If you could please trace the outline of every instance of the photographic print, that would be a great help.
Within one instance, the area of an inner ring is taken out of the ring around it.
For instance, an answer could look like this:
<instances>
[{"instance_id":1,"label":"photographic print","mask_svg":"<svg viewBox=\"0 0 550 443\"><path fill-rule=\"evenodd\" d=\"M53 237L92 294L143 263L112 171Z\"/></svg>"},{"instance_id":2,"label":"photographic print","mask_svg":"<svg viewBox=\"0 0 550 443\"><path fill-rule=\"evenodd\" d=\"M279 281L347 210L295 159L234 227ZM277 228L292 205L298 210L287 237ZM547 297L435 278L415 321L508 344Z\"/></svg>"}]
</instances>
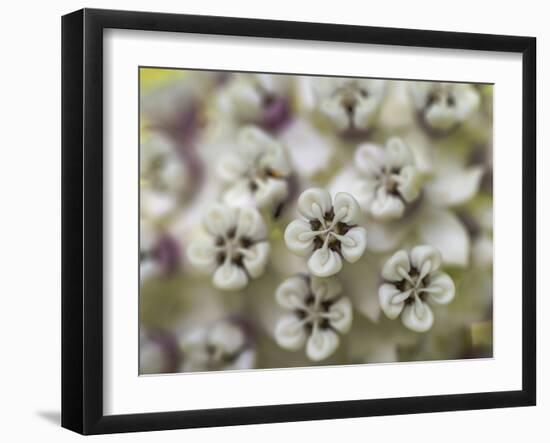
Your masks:
<instances>
[{"instance_id":1,"label":"photographic print","mask_svg":"<svg viewBox=\"0 0 550 443\"><path fill-rule=\"evenodd\" d=\"M493 212L492 173L493 145L493 85L411 80L192 70L161 67L139 67L140 168L139 243L140 295L139 374L156 374L387 363L484 358L493 357Z\"/></svg>"}]
</instances>

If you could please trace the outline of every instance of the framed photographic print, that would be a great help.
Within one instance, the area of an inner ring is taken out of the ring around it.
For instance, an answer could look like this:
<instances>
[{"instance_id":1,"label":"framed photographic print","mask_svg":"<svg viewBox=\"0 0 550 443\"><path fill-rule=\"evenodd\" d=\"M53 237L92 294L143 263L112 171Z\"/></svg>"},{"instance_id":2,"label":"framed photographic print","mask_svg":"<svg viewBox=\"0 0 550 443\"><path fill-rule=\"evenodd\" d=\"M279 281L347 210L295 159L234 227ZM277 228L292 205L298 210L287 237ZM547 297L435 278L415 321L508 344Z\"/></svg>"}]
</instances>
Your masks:
<instances>
[{"instance_id":1,"label":"framed photographic print","mask_svg":"<svg viewBox=\"0 0 550 443\"><path fill-rule=\"evenodd\" d=\"M84 9L62 17L63 187L62 426L84 434L107 433L534 405L536 400L536 275L536 110L535 77L536 43L535 38L200 16Z\"/></svg>"}]
</instances>

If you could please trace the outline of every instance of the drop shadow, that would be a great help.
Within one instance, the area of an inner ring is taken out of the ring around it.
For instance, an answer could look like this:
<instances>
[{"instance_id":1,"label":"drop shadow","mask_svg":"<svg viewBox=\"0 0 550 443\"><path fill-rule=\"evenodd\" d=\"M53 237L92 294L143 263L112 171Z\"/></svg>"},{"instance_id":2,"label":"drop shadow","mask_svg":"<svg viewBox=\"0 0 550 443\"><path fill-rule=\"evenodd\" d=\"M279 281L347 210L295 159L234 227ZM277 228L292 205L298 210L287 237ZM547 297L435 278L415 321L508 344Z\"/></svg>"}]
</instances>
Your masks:
<instances>
[{"instance_id":1,"label":"drop shadow","mask_svg":"<svg viewBox=\"0 0 550 443\"><path fill-rule=\"evenodd\" d=\"M37 411L36 414L37 415L46 421L57 426L61 426L61 415L60 411Z\"/></svg>"}]
</instances>

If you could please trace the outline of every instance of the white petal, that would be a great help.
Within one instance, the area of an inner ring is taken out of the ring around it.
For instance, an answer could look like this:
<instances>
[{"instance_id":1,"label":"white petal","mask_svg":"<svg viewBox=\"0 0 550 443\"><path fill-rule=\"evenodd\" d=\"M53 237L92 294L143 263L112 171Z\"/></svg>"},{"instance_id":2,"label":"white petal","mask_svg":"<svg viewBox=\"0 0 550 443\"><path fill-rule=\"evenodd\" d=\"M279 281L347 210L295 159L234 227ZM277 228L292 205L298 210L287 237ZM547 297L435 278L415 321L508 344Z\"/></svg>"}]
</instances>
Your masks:
<instances>
[{"instance_id":1,"label":"white petal","mask_svg":"<svg viewBox=\"0 0 550 443\"><path fill-rule=\"evenodd\" d=\"M351 184L350 188L358 203L364 212L368 214L370 210L372 203L376 197L376 191L379 185L379 181L365 178L359 178L354 180Z\"/></svg>"},{"instance_id":2,"label":"white petal","mask_svg":"<svg viewBox=\"0 0 550 443\"><path fill-rule=\"evenodd\" d=\"M331 300L337 297L342 291L342 286L340 282L335 278L320 278L313 276L311 279L311 290L316 296L321 297L323 301Z\"/></svg>"},{"instance_id":3,"label":"white petal","mask_svg":"<svg viewBox=\"0 0 550 443\"><path fill-rule=\"evenodd\" d=\"M288 153L292 162L293 169L301 176L310 177L330 167L331 159L334 149L332 143L309 122L303 118L294 118L280 135L281 140L288 148Z\"/></svg>"},{"instance_id":4,"label":"white petal","mask_svg":"<svg viewBox=\"0 0 550 443\"><path fill-rule=\"evenodd\" d=\"M225 261L215 272L213 278L213 283L218 289L227 290L234 290L232 291L243 289L247 285L248 281L246 274L242 268L234 264L229 261Z\"/></svg>"},{"instance_id":5,"label":"white petal","mask_svg":"<svg viewBox=\"0 0 550 443\"><path fill-rule=\"evenodd\" d=\"M410 268L410 263L408 253L404 250L399 250L390 257L386 262L382 270L382 275L384 279L391 281L397 282L403 280L403 273L409 274Z\"/></svg>"},{"instance_id":6,"label":"white petal","mask_svg":"<svg viewBox=\"0 0 550 443\"><path fill-rule=\"evenodd\" d=\"M380 107L380 99L377 97L369 97L366 99L359 99L357 104L354 109L353 116L353 122L355 127L361 129L367 129L371 126L378 114L378 111Z\"/></svg>"},{"instance_id":7,"label":"white petal","mask_svg":"<svg viewBox=\"0 0 550 443\"><path fill-rule=\"evenodd\" d=\"M227 367L227 369L236 370L242 370L251 369L255 367L256 363L256 355L255 350L249 349L240 353L240 354L237 358L231 365Z\"/></svg>"},{"instance_id":8,"label":"white petal","mask_svg":"<svg viewBox=\"0 0 550 443\"><path fill-rule=\"evenodd\" d=\"M366 143L359 146L356 150L354 156L354 162L359 171L368 178L373 179L387 166L387 154L381 146L370 143Z\"/></svg>"},{"instance_id":9,"label":"white petal","mask_svg":"<svg viewBox=\"0 0 550 443\"><path fill-rule=\"evenodd\" d=\"M306 350L306 354L308 358L314 361L319 361L328 357L336 350L339 345L339 337L332 329L319 329L311 335L307 341Z\"/></svg>"},{"instance_id":10,"label":"white petal","mask_svg":"<svg viewBox=\"0 0 550 443\"><path fill-rule=\"evenodd\" d=\"M403 140L397 137L392 137L387 141L386 146L387 153L388 159L388 166L393 167L397 167L399 168L403 166L413 164L413 159L412 154L409 148L403 141Z\"/></svg>"},{"instance_id":11,"label":"white petal","mask_svg":"<svg viewBox=\"0 0 550 443\"><path fill-rule=\"evenodd\" d=\"M418 171L415 167L411 165L407 165L401 169L400 174L396 177L396 181L398 184L397 189L401 195L407 202L411 202L417 198L420 192L420 177Z\"/></svg>"},{"instance_id":12,"label":"white petal","mask_svg":"<svg viewBox=\"0 0 550 443\"><path fill-rule=\"evenodd\" d=\"M240 154L250 162L253 162L265 153L267 147L271 142L270 137L262 130L255 126L245 126L239 131L238 138L238 150Z\"/></svg>"},{"instance_id":13,"label":"white petal","mask_svg":"<svg viewBox=\"0 0 550 443\"><path fill-rule=\"evenodd\" d=\"M397 318L402 311L404 306L404 302L396 303L392 303L393 298L401 293L393 284L386 283L381 285L379 289L378 296L380 304L382 310L388 318L393 319Z\"/></svg>"},{"instance_id":14,"label":"white petal","mask_svg":"<svg viewBox=\"0 0 550 443\"><path fill-rule=\"evenodd\" d=\"M449 211L432 208L423 212L418 224L418 229L421 241L436 248L440 251L444 263L448 265L464 267L468 264L470 249L470 241L466 229L457 217Z\"/></svg>"},{"instance_id":15,"label":"white petal","mask_svg":"<svg viewBox=\"0 0 550 443\"><path fill-rule=\"evenodd\" d=\"M349 263L354 263L361 258L366 248L367 244L367 232L365 228L361 227L353 227L343 236L354 241L349 244L342 242L341 245L341 250L344 257Z\"/></svg>"},{"instance_id":16,"label":"white petal","mask_svg":"<svg viewBox=\"0 0 550 443\"><path fill-rule=\"evenodd\" d=\"M437 176L431 181L426 184L425 188L428 198L437 206L454 206L462 204L468 201L477 194L483 173L483 168L479 167L471 167L467 169L446 172Z\"/></svg>"},{"instance_id":17,"label":"white petal","mask_svg":"<svg viewBox=\"0 0 550 443\"><path fill-rule=\"evenodd\" d=\"M331 315L330 323L331 327L335 329L341 333L346 333L350 330L352 323L353 314L352 313L352 305L348 297L343 297L332 305L329 311Z\"/></svg>"},{"instance_id":18,"label":"white petal","mask_svg":"<svg viewBox=\"0 0 550 443\"><path fill-rule=\"evenodd\" d=\"M240 158L232 154L226 155L221 158L217 166L217 172L220 178L225 181L230 182L236 181L244 175L246 171L246 163Z\"/></svg>"},{"instance_id":19,"label":"white petal","mask_svg":"<svg viewBox=\"0 0 550 443\"><path fill-rule=\"evenodd\" d=\"M430 245L420 245L415 247L411 251L410 255L411 261L411 265L415 267L419 271L423 271L426 267L425 274L426 275L436 270L440 267L441 263L441 254L437 249Z\"/></svg>"},{"instance_id":20,"label":"white petal","mask_svg":"<svg viewBox=\"0 0 550 443\"><path fill-rule=\"evenodd\" d=\"M255 198L259 207L273 206L283 201L288 196L288 188L287 181L283 179L268 178L268 179L258 184L258 188L255 193Z\"/></svg>"},{"instance_id":21,"label":"white petal","mask_svg":"<svg viewBox=\"0 0 550 443\"><path fill-rule=\"evenodd\" d=\"M379 253L387 253L393 250L395 250L409 233L411 229L411 224L403 220L398 220L391 222L379 222L371 218L367 217L365 224L368 234L368 238L367 249L372 252Z\"/></svg>"},{"instance_id":22,"label":"white petal","mask_svg":"<svg viewBox=\"0 0 550 443\"><path fill-rule=\"evenodd\" d=\"M427 122L431 127L442 130L449 130L460 120L456 112L456 109L443 105L440 103L435 103L430 106L425 112L424 116Z\"/></svg>"},{"instance_id":23,"label":"white petal","mask_svg":"<svg viewBox=\"0 0 550 443\"><path fill-rule=\"evenodd\" d=\"M307 256L312 252L313 244L313 237L311 234L311 227L308 221L301 220L294 220L289 224L285 230L284 237L287 247L294 253L300 256Z\"/></svg>"},{"instance_id":24,"label":"white petal","mask_svg":"<svg viewBox=\"0 0 550 443\"><path fill-rule=\"evenodd\" d=\"M236 223L236 213L235 209L229 207L218 203L214 203L207 208L204 218L204 224L208 232L215 236L220 235L225 235L229 229L235 227Z\"/></svg>"},{"instance_id":25,"label":"white petal","mask_svg":"<svg viewBox=\"0 0 550 443\"><path fill-rule=\"evenodd\" d=\"M236 233L237 237L247 237L253 240L258 240L265 239L267 232L263 218L257 209L250 207L243 207L239 209L237 225L237 231Z\"/></svg>"},{"instance_id":26,"label":"white petal","mask_svg":"<svg viewBox=\"0 0 550 443\"><path fill-rule=\"evenodd\" d=\"M309 288L306 279L300 276L295 276L287 279L279 285L276 291L275 296L277 303L282 307L289 310L293 310L302 306L302 302L309 292Z\"/></svg>"},{"instance_id":27,"label":"white petal","mask_svg":"<svg viewBox=\"0 0 550 443\"><path fill-rule=\"evenodd\" d=\"M205 238L203 239L197 239L191 242L187 249L187 256L192 265L206 272L210 272L215 268L217 251L211 238Z\"/></svg>"},{"instance_id":28,"label":"white petal","mask_svg":"<svg viewBox=\"0 0 550 443\"><path fill-rule=\"evenodd\" d=\"M270 139L268 143L266 140L266 151L263 155L260 162L261 167L270 169L272 174L280 178L287 176L291 171L286 150L283 145L274 139Z\"/></svg>"},{"instance_id":29,"label":"white petal","mask_svg":"<svg viewBox=\"0 0 550 443\"><path fill-rule=\"evenodd\" d=\"M256 278L263 274L269 257L270 245L266 242L259 242L248 249L244 255L243 264L251 277Z\"/></svg>"},{"instance_id":30,"label":"white petal","mask_svg":"<svg viewBox=\"0 0 550 443\"><path fill-rule=\"evenodd\" d=\"M449 275L443 272L439 272L435 274L430 276L429 283L429 298L433 301L439 304L446 304L450 303L453 299L455 295L455 286L453 281ZM431 292L435 289L438 292Z\"/></svg>"},{"instance_id":31,"label":"white petal","mask_svg":"<svg viewBox=\"0 0 550 443\"><path fill-rule=\"evenodd\" d=\"M153 219L158 219L169 215L173 211L175 210L178 204L178 199L171 193L158 191L148 188L142 189L140 194L141 198L141 210Z\"/></svg>"},{"instance_id":32,"label":"white petal","mask_svg":"<svg viewBox=\"0 0 550 443\"><path fill-rule=\"evenodd\" d=\"M334 202L334 212L339 221L349 224L357 224L359 221L361 212L358 204L354 197L350 194L346 192L340 192L335 195Z\"/></svg>"},{"instance_id":33,"label":"white petal","mask_svg":"<svg viewBox=\"0 0 550 443\"><path fill-rule=\"evenodd\" d=\"M422 309L417 309L415 302L404 307L402 317L401 315L402 322L406 327L414 331L419 332L424 332L430 329L433 324L434 319L432 311L426 303L420 302L422 305Z\"/></svg>"},{"instance_id":34,"label":"white petal","mask_svg":"<svg viewBox=\"0 0 550 443\"><path fill-rule=\"evenodd\" d=\"M236 182L223 193L223 202L232 207L237 207L250 206L254 204L254 198L249 186L249 180L243 179Z\"/></svg>"},{"instance_id":35,"label":"white petal","mask_svg":"<svg viewBox=\"0 0 550 443\"><path fill-rule=\"evenodd\" d=\"M325 213L329 211L332 206L332 202L330 194L325 189L319 188L309 188L301 194L298 200L298 209L301 214L309 219L322 219Z\"/></svg>"},{"instance_id":36,"label":"white petal","mask_svg":"<svg viewBox=\"0 0 550 443\"><path fill-rule=\"evenodd\" d=\"M297 350L303 346L307 337L304 327L295 315L290 314L283 317L277 322L274 335L277 343L282 348L290 350Z\"/></svg>"},{"instance_id":37,"label":"white petal","mask_svg":"<svg viewBox=\"0 0 550 443\"><path fill-rule=\"evenodd\" d=\"M405 206L400 198L392 194L388 194L384 187L380 187L376 193L375 198L371 204L370 208L370 212L373 217L379 220L390 220L399 218L404 214Z\"/></svg>"},{"instance_id":38,"label":"white petal","mask_svg":"<svg viewBox=\"0 0 550 443\"><path fill-rule=\"evenodd\" d=\"M243 331L235 325L226 321L215 324L214 326L208 335L208 343L224 351L225 353L232 354L239 350L243 346L245 339Z\"/></svg>"},{"instance_id":39,"label":"white petal","mask_svg":"<svg viewBox=\"0 0 550 443\"><path fill-rule=\"evenodd\" d=\"M335 99L324 100L321 105L320 110L334 125L338 130L344 130L348 128L349 124L349 120L348 115L343 107L342 107L338 98L333 98Z\"/></svg>"},{"instance_id":40,"label":"white petal","mask_svg":"<svg viewBox=\"0 0 550 443\"><path fill-rule=\"evenodd\" d=\"M313 275L320 277L328 277L336 274L342 269L342 261L340 255L336 252L328 248L320 248L315 251L308 260L308 268Z\"/></svg>"}]
</instances>

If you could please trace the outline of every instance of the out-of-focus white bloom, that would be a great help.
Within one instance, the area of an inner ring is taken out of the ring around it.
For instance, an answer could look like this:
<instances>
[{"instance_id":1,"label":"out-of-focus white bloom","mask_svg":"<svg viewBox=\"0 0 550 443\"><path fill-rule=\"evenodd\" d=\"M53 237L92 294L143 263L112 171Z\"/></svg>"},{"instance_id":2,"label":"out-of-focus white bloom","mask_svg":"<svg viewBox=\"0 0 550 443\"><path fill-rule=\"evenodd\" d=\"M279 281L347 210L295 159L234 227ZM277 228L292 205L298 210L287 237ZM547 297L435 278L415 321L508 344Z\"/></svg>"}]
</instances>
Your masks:
<instances>
[{"instance_id":1,"label":"out-of-focus white bloom","mask_svg":"<svg viewBox=\"0 0 550 443\"><path fill-rule=\"evenodd\" d=\"M463 205L472 199L478 192L484 168L477 166L466 166L464 158L457 156L449 151L438 151L434 164L433 175L421 183L418 198L407 208L402 217L386 220L376 219L371 215L367 215L364 225L369 233L368 250L377 253L387 253L412 243L430 244L441 252L445 265L464 267L468 265L471 251L471 240L464 225L454 212L453 208ZM362 177L355 168L348 167L335 177L329 187L331 192L348 191L361 202L361 192L357 193L357 184L361 184ZM373 160L371 168L377 167Z\"/></svg>"},{"instance_id":2,"label":"out-of-focus white bloom","mask_svg":"<svg viewBox=\"0 0 550 443\"><path fill-rule=\"evenodd\" d=\"M360 145L355 152L355 164L362 177L357 181L354 194L357 198L363 210L377 220L387 220L400 218L404 214L406 206L418 198L420 189L419 174L414 162L413 156L407 145L399 138L395 137L389 139L384 147L375 144L367 143Z\"/></svg>"},{"instance_id":3,"label":"out-of-focus white bloom","mask_svg":"<svg viewBox=\"0 0 550 443\"><path fill-rule=\"evenodd\" d=\"M305 218L292 221L286 228L284 236L287 247L296 254L304 257L309 256L308 263L308 268L311 273L319 277L327 277L338 273L342 267L342 258L351 263L355 262L363 255L367 242L367 233L365 228L358 226L360 219L360 209L358 203L350 194L343 192L336 194L333 202L329 192L320 188L310 188L302 193L298 200L298 211Z\"/></svg>"},{"instance_id":4,"label":"out-of-focus white bloom","mask_svg":"<svg viewBox=\"0 0 550 443\"><path fill-rule=\"evenodd\" d=\"M176 270L179 263L180 255L179 247L176 241L166 232L162 231L149 220L141 218L140 227L140 255L139 259L140 269L140 283L143 283L149 279L162 274L168 274Z\"/></svg>"},{"instance_id":5,"label":"out-of-focus white bloom","mask_svg":"<svg viewBox=\"0 0 550 443\"><path fill-rule=\"evenodd\" d=\"M349 298L341 295L342 287L335 279L323 279L300 275L285 280L278 288L276 292L276 300L281 307L291 312L280 319L276 325L275 338L280 347L291 350L297 350L305 346L306 354L308 358L314 361L320 361L330 356L338 348L340 340L339 335L347 333L351 327L352 321L352 306Z\"/></svg>"},{"instance_id":6,"label":"out-of-focus white bloom","mask_svg":"<svg viewBox=\"0 0 550 443\"><path fill-rule=\"evenodd\" d=\"M146 333L142 330L140 333L139 350L139 370L140 374L159 374L172 372L176 369L179 356L177 345L174 338L167 334L158 333L154 334L150 333Z\"/></svg>"},{"instance_id":7,"label":"out-of-focus white bloom","mask_svg":"<svg viewBox=\"0 0 550 443\"><path fill-rule=\"evenodd\" d=\"M196 267L206 272L213 273L213 283L217 288L225 290L240 290L248 284L249 279L258 277L264 272L268 259L270 247L266 239L266 226L259 212L254 208L250 207L234 208L217 203L208 208L204 217L204 226L209 236L192 241L187 250L187 255L191 263Z\"/></svg>"},{"instance_id":8,"label":"out-of-focus white bloom","mask_svg":"<svg viewBox=\"0 0 550 443\"><path fill-rule=\"evenodd\" d=\"M236 74L228 83L219 95L218 106L224 116L231 115L239 121L247 123L256 123L267 129L275 129L282 125L288 119L290 110L289 96L291 83L288 76L265 74Z\"/></svg>"},{"instance_id":9,"label":"out-of-focus white bloom","mask_svg":"<svg viewBox=\"0 0 550 443\"><path fill-rule=\"evenodd\" d=\"M287 149L292 166L292 170L297 174L302 177L310 178L325 171L329 170L334 163L334 157L337 153L337 148L332 139L328 137L320 131L307 118L294 118L290 124L278 136Z\"/></svg>"},{"instance_id":10,"label":"out-of-focus white bloom","mask_svg":"<svg viewBox=\"0 0 550 443\"><path fill-rule=\"evenodd\" d=\"M240 130L235 151L222 157L218 165L218 173L223 180L230 184L229 188L223 193L223 199L226 204L233 206L243 206L252 204L261 207L272 206L278 204L286 198L288 193L288 187L287 178L290 172L286 151L282 144L257 127L249 126Z\"/></svg>"},{"instance_id":11,"label":"out-of-focus white bloom","mask_svg":"<svg viewBox=\"0 0 550 443\"><path fill-rule=\"evenodd\" d=\"M424 245L414 247L408 254L406 250L398 250L385 264L382 271L382 276L387 282L379 287L379 299L382 310L388 318L394 319L401 315L402 323L408 328L414 331L423 332L430 329L434 321L433 313L428 303L449 304L455 295L455 286L451 278L445 273L439 271L441 264L441 255L434 247Z\"/></svg>"},{"instance_id":12,"label":"out-of-focus white bloom","mask_svg":"<svg viewBox=\"0 0 550 443\"><path fill-rule=\"evenodd\" d=\"M199 328L182 337L179 343L183 356L180 370L186 372L193 372L215 370L237 370L250 369L255 366L256 354L244 330L238 323L228 320L222 320L210 326Z\"/></svg>"},{"instance_id":13,"label":"out-of-focus white bloom","mask_svg":"<svg viewBox=\"0 0 550 443\"><path fill-rule=\"evenodd\" d=\"M478 108L480 103L480 98L479 93L474 86L469 84L451 83L418 82L410 84L410 89L414 105L422 122L426 125L428 129L436 133L443 134L447 133L454 129L469 118Z\"/></svg>"},{"instance_id":14,"label":"out-of-focus white bloom","mask_svg":"<svg viewBox=\"0 0 550 443\"><path fill-rule=\"evenodd\" d=\"M342 78L332 78L319 78L311 79L317 109L340 131L356 130L363 131L370 129L375 121L385 94L385 80Z\"/></svg>"},{"instance_id":15,"label":"out-of-focus white bloom","mask_svg":"<svg viewBox=\"0 0 550 443\"><path fill-rule=\"evenodd\" d=\"M156 219L164 217L173 212L181 201L187 189L189 178L188 171L173 142L167 137L159 133L153 133L145 138L141 145L140 172L141 210L146 216Z\"/></svg>"}]
</instances>

